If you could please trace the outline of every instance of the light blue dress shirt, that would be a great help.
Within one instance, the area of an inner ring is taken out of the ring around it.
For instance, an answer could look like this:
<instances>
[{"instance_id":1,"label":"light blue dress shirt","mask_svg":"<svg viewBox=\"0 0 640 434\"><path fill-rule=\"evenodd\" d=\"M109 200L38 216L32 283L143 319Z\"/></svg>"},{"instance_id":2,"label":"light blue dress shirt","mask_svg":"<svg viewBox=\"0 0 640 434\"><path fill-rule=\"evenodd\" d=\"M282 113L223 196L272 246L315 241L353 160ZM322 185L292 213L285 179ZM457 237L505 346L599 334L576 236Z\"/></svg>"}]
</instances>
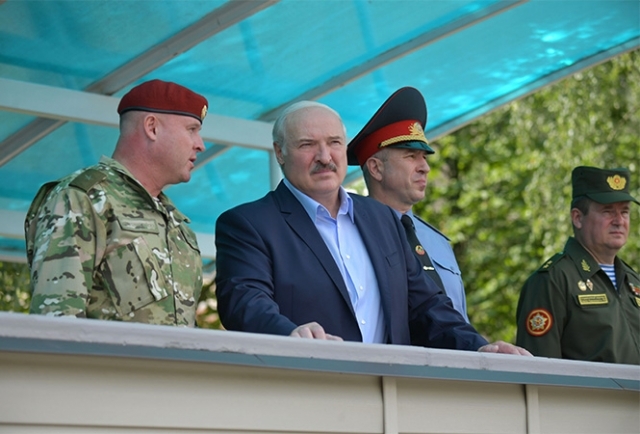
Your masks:
<instances>
[{"instance_id":1,"label":"light blue dress shirt","mask_svg":"<svg viewBox=\"0 0 640 434\"><path fill-rule=\"evenodd\" d=\"M406 213L413 219L417 237L424 248L444 286L444 290L452 301L454 307L464 318L468 322L466 298L460 269L457 262L452 248L447 237L440 232L433 228L414 216L411 210ZM394 210L400 219L402 214Z\"/></svg>"},{"instance_id":2,"label":"light blue dress shirt","mask_svg":"<svg viewBox=\"0 0 640 434\"><path fill-rule=\"evenodd\" d=\"M283 182L302 205L318 230L340 271L348 291L351 303L356 316L364 343L386 343L386 334L378 284L374 269L363 241L354 220L353 202L346 191L340 186L340 207L335 220L325 207L296 188L285 178ZM313 275L308 277L313 280Z\"/></svg>"}]
</instances>

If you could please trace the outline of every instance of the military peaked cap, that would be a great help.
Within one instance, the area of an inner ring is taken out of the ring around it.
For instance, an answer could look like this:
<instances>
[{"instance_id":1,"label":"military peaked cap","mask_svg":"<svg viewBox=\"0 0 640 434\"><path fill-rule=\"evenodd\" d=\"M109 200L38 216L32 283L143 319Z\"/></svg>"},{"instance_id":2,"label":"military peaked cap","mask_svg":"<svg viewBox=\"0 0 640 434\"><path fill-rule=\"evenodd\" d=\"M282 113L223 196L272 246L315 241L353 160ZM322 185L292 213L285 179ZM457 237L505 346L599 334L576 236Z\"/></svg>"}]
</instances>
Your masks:
<instances>
[{"instance_id":1,"label":"military peaked cap","mask_svg":"<svg viewBox=\"0 0 640 434\"><path fill-rule=\"evenodd\" d=\"M427 120L427 109L425 101L421 93L413 87L405 87L398 90L389 97L357 135L352 139L347 148L348 165L364 165L367 160L382 148L387 147L423 150L429 154L434 154L433 150L429 145L424 133Z\"/></svg>"}]
</instances>

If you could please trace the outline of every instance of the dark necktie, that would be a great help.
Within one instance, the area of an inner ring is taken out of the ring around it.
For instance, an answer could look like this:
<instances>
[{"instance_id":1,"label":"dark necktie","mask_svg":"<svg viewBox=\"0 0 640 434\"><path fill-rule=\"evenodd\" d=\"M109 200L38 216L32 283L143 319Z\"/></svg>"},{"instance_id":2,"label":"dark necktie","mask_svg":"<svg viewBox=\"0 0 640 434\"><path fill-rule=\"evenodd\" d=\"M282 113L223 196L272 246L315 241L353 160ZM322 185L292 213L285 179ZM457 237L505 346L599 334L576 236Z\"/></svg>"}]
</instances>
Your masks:
<instances>
[{"instance_id":1,"label":"dark necktie","mask_svg":"<svg viewBox=\"0 0 640 434\"><path fill-rule=\"evenodd\" d=\"M416 256L420 261L425 271L434 282L438 285L440 289L444 289L443 284L430 259L425 250L418 239L412 219L409 215L404 214L401 218L402 225L404 226L409 244L411 245L412 249Z\"/></svg>"}]
</instances>

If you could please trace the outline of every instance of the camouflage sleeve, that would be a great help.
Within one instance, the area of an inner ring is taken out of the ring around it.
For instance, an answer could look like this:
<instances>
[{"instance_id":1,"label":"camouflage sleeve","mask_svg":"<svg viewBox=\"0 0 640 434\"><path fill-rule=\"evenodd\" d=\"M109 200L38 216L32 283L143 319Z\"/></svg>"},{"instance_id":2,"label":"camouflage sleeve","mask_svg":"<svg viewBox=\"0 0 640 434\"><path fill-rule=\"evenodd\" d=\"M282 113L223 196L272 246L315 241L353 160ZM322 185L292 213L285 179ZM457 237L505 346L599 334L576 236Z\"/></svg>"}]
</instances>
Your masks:
<instances>
[{"instance_id":1,"label":"camouflage sleeve","mask_svg":"<svg viewBox=\"0 0 640 434\"><path fill-rule=\"evenodd\" d=\"M86 317L86 308L92 281L96 253L96 231L105 231L86 194L78 189L68 187L61 189L56 188L40 208L37 215L37 225L34 241L34 256L31 265L31 283L32 297L30 313L58 316L67 316Z\"/></svg>"},{"instance_id":2,"label":"camouflage sleeve","mask_svg":"<svg viewBox=\"0 0 640 434\"><path fill-rule=\"evenodd\" d=\"M517 331L516 344L528 350L535 356L562 358L561 342L566 313L566 292L559 283L554 281L552 273L545 271L538 271L528 278L522 289L517 309Z\"/></svg>"}]
</instances>

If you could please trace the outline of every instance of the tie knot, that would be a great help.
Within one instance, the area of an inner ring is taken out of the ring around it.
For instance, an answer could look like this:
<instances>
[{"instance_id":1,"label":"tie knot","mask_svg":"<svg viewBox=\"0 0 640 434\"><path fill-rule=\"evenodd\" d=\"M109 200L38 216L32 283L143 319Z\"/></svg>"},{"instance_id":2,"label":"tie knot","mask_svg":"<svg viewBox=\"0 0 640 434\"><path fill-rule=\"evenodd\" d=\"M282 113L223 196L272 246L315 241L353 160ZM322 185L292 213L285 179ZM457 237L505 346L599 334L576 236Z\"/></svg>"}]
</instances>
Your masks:
<instances>
[{"instance_id":1,"label":"tie knot","mask_svg":"<svg viewBox=\"0 0 640 434\"><path fill-rule=\"evenodd\" d=\"M406 214L403 214L401 218L401 222L406 230L415 230L415 227L413 222L410 216Z\"/></svg>"}]
</instances>

